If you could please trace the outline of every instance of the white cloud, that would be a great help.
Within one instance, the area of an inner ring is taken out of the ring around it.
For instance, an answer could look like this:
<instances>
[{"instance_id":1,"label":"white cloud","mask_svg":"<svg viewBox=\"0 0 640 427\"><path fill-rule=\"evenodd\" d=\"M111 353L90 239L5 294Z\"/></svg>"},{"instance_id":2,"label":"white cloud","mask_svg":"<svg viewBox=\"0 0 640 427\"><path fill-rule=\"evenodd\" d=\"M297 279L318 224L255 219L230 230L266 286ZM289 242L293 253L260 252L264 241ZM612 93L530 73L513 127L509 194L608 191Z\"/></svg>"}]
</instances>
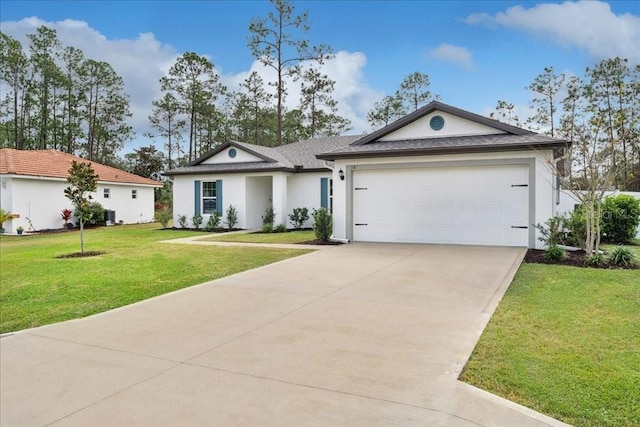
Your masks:
<instances>
[{"instance_id":1,"label":"white cloud","mask_svg":"<svg viewBox=\"0 0 640 427\"><path fill-rule=\"evenodd\" d=\"M469 69L473 67L472 53L465 47L452 45L450 44L444 43L430 51L430 56L441 61L453 63L454 64Z\"/></svg>"},{"instance_id":2,"label":"white cloud","mask_svg":"<svg viewBox=\"0 0 640 427\"><path fill-rule=\"evenodd\" d=\"M637 44L640 39L640 16L625 13L618 15L613 13L609 4L599 1L586 1L574 2L569 1L559 4L540 4L527 9L517 5L493 16L485 13L478 13L468 16L464 21L468 24L492 27L504 27L527 32L536 36L548 38L561 45L577 47L588 52L598 60L618 56L626 58L634 65L640 63L640 49Z\"/></svg>"}]
</instances>

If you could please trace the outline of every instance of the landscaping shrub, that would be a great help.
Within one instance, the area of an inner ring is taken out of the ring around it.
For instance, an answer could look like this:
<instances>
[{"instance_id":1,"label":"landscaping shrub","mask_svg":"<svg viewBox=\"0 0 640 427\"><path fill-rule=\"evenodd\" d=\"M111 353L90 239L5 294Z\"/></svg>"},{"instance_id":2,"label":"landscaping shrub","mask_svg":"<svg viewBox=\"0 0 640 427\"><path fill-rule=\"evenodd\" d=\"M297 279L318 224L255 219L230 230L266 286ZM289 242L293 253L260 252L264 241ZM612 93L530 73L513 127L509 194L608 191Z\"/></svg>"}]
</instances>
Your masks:
<instances>
[{"instance_id":1,"label":"landscaping shrub","mask_svg":"<svg viewBox=\"0 0 640 427\"><path fill-rule=\"evenodd\" d=\"M610 255L609 260L611 264L622 267L634 267L638 265L637 259L631 249L621 246L619 246L614 249Z\"/></svg>"},{"instance_id":2,"label":"landscaping shrub","mask_svg":"<svg viewBox=\"0 0 640 427\"><path fill-rule=\"evenodd\" d=\"M560 216L555 216L550 218L546 221L544 225L540 224L535 225L535 228L539 230L541 235L539 238L539 240L549 247L563 243L563 234L561 230L564 222L564 217Z\"/></svg>"},{"instance_id":3,"label":"landscaping shrub","mask_svg":"<svg viewBox=\"0 0 640 427\"><path fill-rule=\"evenodd\" d=\"M309 213L308 208L304 207L302 208L294 208L292 212L289 216L290 221L296 230L301 229L303 224L309 219Z\"/></svg>"},{"instance_id":4,"label":"landscaping shrub","mask_svg":"<svg viewBox=\"0 0 640 427\"><path fill-rule=\"evenodd\" d=\"M199 214L197 214L192 217L192 223L195 229L198 230L201 225L203 221L203 217Z\"/></svg>"},{"instance_id":5,"label":"landscaping shrub","mask_svg":"<svg viewBox=\"0 0 640 427\"><path fill-rule=\"evenodd\" d=\"M327 209L323 208L318 209L313 211L313 217L314 221L313 228L316 238L324 241L328 241L332 234L332 228L333 222L332 215Z\"/></svg>"},{"instance_id":6,"label":"landscaping shrub","mask_svg":"<svg viewBox=\"0 0 640 427\"><path fill-rule=\"evenodd\" d=\"M625 243L634 239L640 222L640 200L632 196L621 194L616 196L610 196L605 199L603 206L603 213L601 225L603 236L603 240L612 243Z\"/></svg>"},{"instance_id":7,"label":"landscaping shrub","mask_svg":"<svg viewBox=\"0 0 640 427\"><path fill-rule=\"evenodd\" d=\"M274 227L275 217L275 212L273 208L274 207L268 207L265 211L264 215L262 216L263 224L262 231L265 232L272 232Z\"/></svg>"},{"instance_id":8,"label":"landscaping shrub","mask_svg":"<svg viewBox=\"0 0 640 427\"><path fill-rule=\"evenodd\" d=\"M222 217L221 214L220 215L217 211L210 215L206 225L205 228L206 231L211 232L217 229L220 229L220 225Z\"/></svg>"},{"instance_id":9,"label":"landscaping shrub","mask_svg":"<svg viewBox=\"0 0 640 427\"><path fill-rule=\"evenodd\" d=\"M87 214L86 219L83 225L89 226L101 224L104 224L104 214L105 210L102 205L98 202L89 202L84 210ZM79 218L81 214L77 211L73 213L76 218Z\"/></svg>"},{"instance_id":10,"label":"landscaping shrub","mask_svg":"<svg viewBox=\"0 0 640 427\"><path fill-rule=\"evenodd\" d=\"M606 264L606 260L604 256L601 252L596 252L586 257L584 261L585 265L593 267L600 267L605 265Z\"/></svg>"},{"instance_id":11,"label":"landscaping shrub","mask_svg":"<svg viewBox=\"0 0 640 427\"><path fill-rule=\"evenodd\" d=\"M556 245L550 245L545 251L544 258L545 262L553 263L562 261L567 258L567 254L565 250L561 248Z\"/></svg>"},{"instance_id":12,"label":"landscaping shrub","mask_svg":"<svg viewBox=\"0 0 640 427\"><path fill-rule=\"evenodd\" d=\"M226 212L226 222L229 230L231 230L237 225L238 221L238 217L236 208L232 205L229 205Z\"/></svg>"},{"instance_id":13,"label":"landscaping shrub","mask_svg":"<svg viewBox=\"0 0 640 427\"><path fill-rule=\"evenodd\" d=\"M187 226L187 216L185 215L178 215L178 222L180 226L180 228L185 229Z\"/></svg>"},{"instance_id":14,"label":"landscaping shrub","mask_svg":"<svg viewBox=\"0 0 640 427\"><path fill-rule=\"evenodd\" d=\"M278 224L278 225L274 227L273 232L278 233L282 233L287 231L287 229L285 225L283 224Z\"/></svg>"},{"instance_id":15,"label":"landscaping shrub","mask_svg":"<svg viewBox=\"0 0 640 427\"><path fill-rule=\"evenodd\" d=\"M160 222L163 229L166 229L171 218L172 218L172 214L170 209L166 208L165 208L155 212L155 219Z\"/></svg>"},{"instance_id":16,"label":"landscaping shrub","mask_svg":"<svg viewBox=\"0 0 640 427\"><path fill-rule=\"evenodd\" d=\"M567 238L565 243L568 245L578 247L584 249L585 245L587 232L586 223L586 216L584 208L580 206L565 217L563 221L563 227L568 233Z\"/></svg>"}]
</instances>

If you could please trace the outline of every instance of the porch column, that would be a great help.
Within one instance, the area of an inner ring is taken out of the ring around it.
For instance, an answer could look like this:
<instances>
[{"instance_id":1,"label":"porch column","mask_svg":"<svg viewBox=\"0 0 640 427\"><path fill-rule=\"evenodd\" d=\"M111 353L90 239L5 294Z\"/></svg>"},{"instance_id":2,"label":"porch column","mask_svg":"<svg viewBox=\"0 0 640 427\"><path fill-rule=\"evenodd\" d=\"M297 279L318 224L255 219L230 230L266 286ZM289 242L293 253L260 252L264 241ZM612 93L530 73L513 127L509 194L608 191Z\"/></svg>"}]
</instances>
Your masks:
<instances>
[{"instance_id":1,"label":"porch column","mask_svg":"<svg viewBox=\"0 0 640 427\"><path fill-rule=\"evenodd\" d=\"M280 173L273 175L272 181L272 205L275 212L275 220L274 225L282 224L286 226L287 224L287 175Z\"/></svg>"}]
</instances>

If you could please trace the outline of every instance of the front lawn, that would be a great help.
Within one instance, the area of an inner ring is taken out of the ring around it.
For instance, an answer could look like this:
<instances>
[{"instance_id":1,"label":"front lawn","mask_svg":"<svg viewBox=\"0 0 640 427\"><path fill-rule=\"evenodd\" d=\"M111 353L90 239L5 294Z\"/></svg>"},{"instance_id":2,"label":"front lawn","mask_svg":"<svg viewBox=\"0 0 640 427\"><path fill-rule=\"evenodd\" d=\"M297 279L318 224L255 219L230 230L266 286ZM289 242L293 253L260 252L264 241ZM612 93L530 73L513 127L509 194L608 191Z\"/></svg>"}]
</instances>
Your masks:
<instances>
[{"instance_id":1,"label":"front lawn","mask_svg":"<svg viewBox=\"0 0 640 427\"><path fill-rule=\"evenodd\" d=\"M188 236L185 231L161 230L158 224L105 227L85 231L85 251L105 251L104 255L94 257L57 259L57 256L79 251L79 231L50 234L17 236L0 235L0 333L8 332L90 315L186 287L310 252L305 250L179 245L157 242L163 240ZM202 235L194 231L191 235Z\"/></svg>"},{"instance_id":2,"label":"front lawn","mask_svg":"<svg viewBox=\"0 0 640 427\"><path fill-rule=\"evenodd\" d=\"M607 270L536 264L523 264L483 334L461 376L461 380L571 424L581 426L625 426L640 425L640 302L640 270Z\"/></svg>"},{"instance_id":3,"label":"front lawn","mask_svg":"<svg viewBox=\"0 0 640 427\"><path fill-rule=\"evenodd\" d=\"M232 242L253 243L261 243L294 244L310 241L316 239L314 231L310 230L298 230L294 231L279 233L264 233L258 232L230 234L221 234L203 240L216 241Z\"/></svg>"}]
</instances>

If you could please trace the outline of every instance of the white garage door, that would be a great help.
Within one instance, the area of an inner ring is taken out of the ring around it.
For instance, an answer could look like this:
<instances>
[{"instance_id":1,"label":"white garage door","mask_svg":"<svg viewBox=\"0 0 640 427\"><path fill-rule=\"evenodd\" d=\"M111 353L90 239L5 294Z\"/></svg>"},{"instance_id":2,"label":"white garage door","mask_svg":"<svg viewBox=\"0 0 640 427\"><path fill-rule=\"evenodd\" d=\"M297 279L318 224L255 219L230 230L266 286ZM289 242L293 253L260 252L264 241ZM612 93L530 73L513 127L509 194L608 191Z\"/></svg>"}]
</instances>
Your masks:
<instances>
[{"instance_id":1,"label":"white garage door","mask_svg":"<svg viewBox=\"0 0 640 427\"><path fill-rule=\"evenodd\" d=\"M488 245L528 246L529 208L528 204L529 186L528 165L508 165L504 166L416 168L410 169L387 169L355 170L353 174L353 240L358 241L387 242L409 242Z\"/></svg>"}]
</instances>

